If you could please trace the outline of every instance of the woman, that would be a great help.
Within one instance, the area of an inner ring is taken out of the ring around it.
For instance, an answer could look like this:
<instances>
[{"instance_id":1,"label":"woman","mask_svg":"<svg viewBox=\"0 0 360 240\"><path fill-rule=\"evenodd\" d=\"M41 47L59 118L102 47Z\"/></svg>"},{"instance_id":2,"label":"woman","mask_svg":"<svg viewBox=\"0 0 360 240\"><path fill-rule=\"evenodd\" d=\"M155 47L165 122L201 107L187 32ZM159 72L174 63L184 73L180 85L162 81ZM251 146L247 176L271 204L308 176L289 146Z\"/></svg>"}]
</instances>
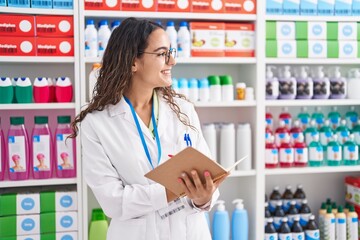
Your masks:
<instances>
[{"instance_id":1,"label":"woman","mask_svg":"<svg viewBox=\"0 0 360 240\"><path fill-rule=\"evenodd\" d=\"M72 125L76 135L78 130L76 124L81 122L81 134L84 174L87 183L93 191L103 210L112 220L108 232L107 239L112 240L118 239L135 240L169 239L174 240L195 239L202 240L211 239L204 212L209 210L218 197L217 187L223 180L213 183L209 172L201 173L193 171L188 175L184 173L178 179L187 197L175 200L174 195L162 186L144 177L145 174L168 159L168 155L175 154L190 144L203 153L209 155L209 151L201 133L199 120L192 104L171 89L171 71L175 64L176 50L170 48L170 42L163 28L154 22L129 18L113 31L103 58L103 62L96 85L93 98L88 107L78 115ZM202 184L198 174L204 174L206 182Z\"/></svg>"}]
</instances>

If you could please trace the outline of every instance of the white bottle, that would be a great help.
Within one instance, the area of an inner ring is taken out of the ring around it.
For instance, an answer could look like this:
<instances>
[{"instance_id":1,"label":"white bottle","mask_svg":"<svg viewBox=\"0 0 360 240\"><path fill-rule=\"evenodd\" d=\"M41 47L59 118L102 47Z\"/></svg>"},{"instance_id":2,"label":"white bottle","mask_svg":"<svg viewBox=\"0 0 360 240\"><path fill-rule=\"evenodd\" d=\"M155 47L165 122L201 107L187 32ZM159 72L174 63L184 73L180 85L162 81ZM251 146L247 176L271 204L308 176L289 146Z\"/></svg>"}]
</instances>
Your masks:
<instances>
[{"instance_id":1,"label":"white bottle","mask_svg":"<svg viewBox=\"0 0 360 240\"><path fill-rule=\"evenodd\" d=\"M101 67L101 64L99 63L94 63L92 67L92 70L89 75L89 100L90 102L93 97L93 93L97 80L97 79L99 75L99 71Z\"/></svg>"},{"instance_id":2,"label":"white bottle","mask_svg":"<svg viewBox=\"0 0 360 240\"><path fill-rule=\"evenodd\" d=\"M112 33L115 29L115 27L116 29L119 25L120 27L121 21L116 20L112 22L111 25L111 31Z\"/></svg>"},{"instance_id":3,"label":"white bottle","mask_svg":"<svg viewBox=\"0 0 360 240\"><path fill-rule=\"evenodd\" d=\"M203 124L202 126L202 130L204 138L210 150L211 155L213 159L217 160L217 136L215 124L211 123L207 124Z\"/></svg>"},{"instance_id":4,"label":"white bottle","mask_svg":"<svg viewBox=\"0 0 360 240\"><path fill-rule=\"evenodd\" d=\"M209 82L207 78L201 78L203 79L199 79L199 101L202 102L208 102L210 98L210 91Z\"/></svg>"},{"instance_id":5,"label":"white bottle","mask_svg":"<svg viewBox=\"0 0 360 240\"><path fill-rule=\"evenodd\" d=\"M190 33L188 29L188 23L184 21L180 23L180 27L178 31L177 36L178 53L177 53L179 58L182 57L186 58L190 57L191 42Z\"/></svg>"},{"instance_id":6,"label":"white bottle","mask_svg":"<svg viewBox=\"0 0 360 240\"><path fill-rule=\"evenodd\" d=\"M174 23L173 21L168 21L167 23L166 32L170 40L170 47L176 49L178 49L177 44L177 32L175 28Z\"/></svg>"},{"instance_id":7,"label":"white bottle","mask_svg":"<svg viewBox=\"0 0 360 240\"><path fill-rule=\"evenodd\" d=\"M350 99L360 99L360 94L358 93L358 89L360 89L360 69L350 69L348 73L349 77L348 78L347 86L348 90L347 92L349 100Z\"/></svg>"},{"instance_id":8,"label":"white bottle","mask_svg":"<svg viewBox=\"0 0 360 240\"><path fill-rule=\"evenodd\" d=\"M233 101L234 99L234 88L231 76L227 75L225 75L220 77L221 81L221 91L222 101L226 102Z\"/></svg>"},{"instance_id":9,"label":"white bottle","mask_svg":"<svg viewBox=\"0 0 360 240\"><path fill-rule=\"evenodd\" d=\"M251 153L252 147L251 128L249 123L244 123L246 124L239 124L237 125L236 138L236 159L239 159L247 155L248 155L247 159L246 159L237 166L237 170L251 170L251 166L252 160Z\"/></svg>"},{"instance_id":10,"label":"white bottle","mask_svg":"<svg viewBox=\"0 0 360 240\"><path fill-rule=\"evenodd\" d=\"M220 139L220 161L221 165L225 168L231 167L235 162L235 128L233 123L226 123L221 126Z\"/></svg>"},{"instance_id":11,"label":"white bottle","mask_svg":"<svg viewBox=\"0 0 360 240\"><path fill-rule=\"evenodd\" d=\"M102 57L105 51L111 34L111 30L109 28L107 20L103 20L99 22L98 39L98 53L99 57Z\"/></svg>"},{"instance_id":12,"label":"white bottle","mask_svg":"<svg viewBox=\"0 0 360 240\"><path fill-rule=\"evenodd\" d=\"M199 98L198 82L196 78L190 78L188 81L189 96L189 100L193 102L197 102Z\"/></svg>"},{"instance_id":13,"label":"white bottle","mask_svg":"<svg viewBox=\"0 0 360 240\"><path fill-rule=\"evenodd\" d=\"M97 31L94 24L94 20L89 19L87 22L85 30L85 57L97 57L98 53L98 48Z\"/></svg>"}]
</instances>

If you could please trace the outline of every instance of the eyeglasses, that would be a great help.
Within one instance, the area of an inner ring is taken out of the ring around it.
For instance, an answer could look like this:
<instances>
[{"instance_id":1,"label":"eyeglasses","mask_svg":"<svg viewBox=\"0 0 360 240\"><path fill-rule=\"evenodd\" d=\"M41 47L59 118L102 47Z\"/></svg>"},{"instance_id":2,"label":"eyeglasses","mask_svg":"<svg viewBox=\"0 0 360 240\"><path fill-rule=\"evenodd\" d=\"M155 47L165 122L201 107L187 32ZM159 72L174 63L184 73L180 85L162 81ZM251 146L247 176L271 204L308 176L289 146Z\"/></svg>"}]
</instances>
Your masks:
<instances>
[{"instance_id":1,"label":"eyeglasses","mask_svg":"<svg viewBox=\"0 0 360 240\"><path fill-rule=\"evenodd\" d=\"M152 54L156 55L160 57L161 56L165 58L165 63L168 64L170 60L170 56L173 56L171 57L176 58L176 54L177 52L175 48L172 48L167 51L161 53L149 52L138 52L141 54L143 53L148 54Z\"/></svg>"}]
</instances>

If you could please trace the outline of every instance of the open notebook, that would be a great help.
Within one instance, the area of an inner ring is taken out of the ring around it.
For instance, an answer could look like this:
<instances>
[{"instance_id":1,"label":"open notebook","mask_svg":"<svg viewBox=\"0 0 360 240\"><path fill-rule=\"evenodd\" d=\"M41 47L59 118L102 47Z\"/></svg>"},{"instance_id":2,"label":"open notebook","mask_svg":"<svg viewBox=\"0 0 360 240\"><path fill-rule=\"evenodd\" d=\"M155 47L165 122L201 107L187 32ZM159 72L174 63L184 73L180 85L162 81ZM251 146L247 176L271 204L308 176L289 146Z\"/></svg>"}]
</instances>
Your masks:
<instances>
[{"instance_id":1,"label":"open notebook","mask_svg":"<svg viewBox=\"0 0 360 240\"><path fill-rule=\"evenodd\" d=\"M181 186L177 180L183 172L190 174L190 171L194 169L198 172L200 178L205 184L205 178L203 174L206 170L210 172L214 182L234 169L240 162L244 160L248 156L245 156L237 161L234 165L226 169L197 150L191 147L187 147L171 158L151 171L144 175L146 177L158 183L159 183L179 197L184 195Z\"/></svg>"}]
</instances>

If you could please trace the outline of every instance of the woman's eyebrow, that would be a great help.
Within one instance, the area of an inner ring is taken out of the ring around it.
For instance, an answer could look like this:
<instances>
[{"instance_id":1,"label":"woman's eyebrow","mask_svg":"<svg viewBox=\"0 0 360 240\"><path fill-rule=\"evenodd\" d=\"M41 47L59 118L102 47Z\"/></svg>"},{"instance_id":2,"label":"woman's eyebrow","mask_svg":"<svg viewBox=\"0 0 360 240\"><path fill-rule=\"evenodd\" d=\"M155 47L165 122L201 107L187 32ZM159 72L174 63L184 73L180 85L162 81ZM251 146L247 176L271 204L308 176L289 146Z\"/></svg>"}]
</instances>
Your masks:
<instances>
[{"instance_id":1,"label":"woman's eyebrow","mask_svg":"<svg viewBox=\"0 0 360 240\"><path fill-rule=\"evenodd\" d=\"M162 46L164 47L160 47L154 50L154 52L161 50L163 50L167 51L168 49L169 48Z\"/></svg>"}]
</instances>

